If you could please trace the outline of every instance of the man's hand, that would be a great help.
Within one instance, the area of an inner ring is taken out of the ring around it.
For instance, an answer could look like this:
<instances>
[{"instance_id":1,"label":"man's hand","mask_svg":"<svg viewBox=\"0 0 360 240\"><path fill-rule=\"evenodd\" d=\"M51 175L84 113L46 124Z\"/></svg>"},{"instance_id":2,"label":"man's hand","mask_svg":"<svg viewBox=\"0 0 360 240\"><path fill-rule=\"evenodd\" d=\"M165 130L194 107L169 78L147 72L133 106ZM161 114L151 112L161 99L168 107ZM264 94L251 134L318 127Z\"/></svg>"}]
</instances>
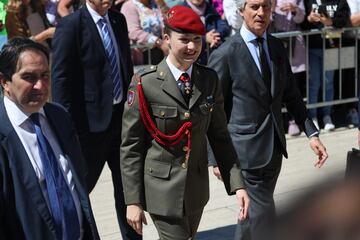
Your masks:
<instances>
[{"instance_id":1,"label":"man's hand","mask_svg":"<svg viewBox=\"0 0 360 240\"><path fill-rule=\"evenodd\" d=\"M218 179L219 180L223 181L222 178L219 168L217 166L213 166L213 173Z\"/></svg>"},{"instance_id":2,"label":"man's hand","mask_svg":"<svg viewBox=\"0 0 360 240\"><path fill-rule=\"evenodd\" d=\"M321 168L323 164L324 164L328 157L325 146L323 145L318 137L311 137L310 140L310 146L315 153L318 157L318 159L316 162L314 166L316 167Z\"/></svg>"},{"instance_id":3,"label":"man's hand","mask_svg":"<svg viewBox=\"0 0 360 240\"><path fill-rule=\"evenodd\" d=\"M217 47L221 42L221 40L220 33L216 32L215 29L213 29L208 32L207 31L205 38L206 36L206 41L209 45L210 43L210 48Z\"/></svg>"},{"instance_id":4,"label":"man's hand","mask_svg":"<svg viewBox=\"0 0 360 240\"><path fill-rule=\"evenodd\" d=\"M250 200L245 189L238 189L236 192L236 196L239 204L239 208L240 210L238 219L241 221L246 219L248 216L248 212Z\"/></svg>"},{"instance_id":5,"label":"man's hand","mask_svg":"<svg viewBox=\"0 0 360 240\"><path fill-rule=\"evenodd\" d=\"M142 230L143 226L142 225L143 223L147 225L147 221L143 210L141 206L138 204L132 204L127 206L127 221L130 226L139 234L142 235Z\"/></svg>"}]
</instances>

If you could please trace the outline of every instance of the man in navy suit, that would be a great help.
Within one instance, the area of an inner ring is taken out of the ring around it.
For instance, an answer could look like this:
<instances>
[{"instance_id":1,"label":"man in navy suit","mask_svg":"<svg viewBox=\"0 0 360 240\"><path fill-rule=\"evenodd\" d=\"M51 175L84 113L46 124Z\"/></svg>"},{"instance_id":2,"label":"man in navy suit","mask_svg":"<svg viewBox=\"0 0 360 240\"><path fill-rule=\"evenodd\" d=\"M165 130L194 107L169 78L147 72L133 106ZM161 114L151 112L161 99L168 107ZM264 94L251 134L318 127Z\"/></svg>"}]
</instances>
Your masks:
<instances>
[{"instance_id":1,"label":"man in navy suit","mask_svg":"<svg viewBox=\"0 0 360 240\"><path fill-rule=\"evenodd\" d=\"M114 189L115 201L119 225L124 239L136 240L142 238L128 224L126 220L126 210L124 202L120 170L120 161L121 125L124 101L129 83L133 74L133 69L130 52L127 26L124 16L117 12L108 9L112 6L113 0L87 0L85 5L73 14L63 18L57 27L53 41L52 90L53 101L60 103L69 111L76 128L89 173L87 177L88 191L92 191L99 177L106 161L111 170Z\"/></svg>"},{"instance_id":2,"label":"man in navy suit","mask_svg":"<svg viewBox=\"0 0 360 240\"><path fill-rule=\"evenodd\" d=\"M49 54L43 46L25 38L15 38L4 46L0 54L0 81L4 95L0 101L0 229L0 239L30 239L43 240L56 239L60 240L99 239L98 234L86 188L83 173L83 160L78 140L70 118L64 109L58 105L46 103L50 92Z\"/></svg>"}]
</instances>

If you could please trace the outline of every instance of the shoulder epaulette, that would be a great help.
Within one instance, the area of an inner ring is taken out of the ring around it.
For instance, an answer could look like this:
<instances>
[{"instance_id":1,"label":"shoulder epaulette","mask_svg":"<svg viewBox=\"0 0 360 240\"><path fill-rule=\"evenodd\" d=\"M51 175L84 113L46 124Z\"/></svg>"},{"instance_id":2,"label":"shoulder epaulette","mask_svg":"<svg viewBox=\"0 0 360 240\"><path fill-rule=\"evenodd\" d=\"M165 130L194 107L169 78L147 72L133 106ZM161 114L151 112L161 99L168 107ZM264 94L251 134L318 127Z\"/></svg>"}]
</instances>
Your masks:
<instances>
[{"instance_id":1,"label":"shoulder epaulette","mask_svg":"<svg viewBox=\"0 0 360 240\"><path fill-rule=\"evenodd\" d=\"M137 74L141 76L143 76L156 71L157 70L157 66L155 65L151 65L144 67L140 68L136 71L136 75Z\"/></svg>"}]
</instances>

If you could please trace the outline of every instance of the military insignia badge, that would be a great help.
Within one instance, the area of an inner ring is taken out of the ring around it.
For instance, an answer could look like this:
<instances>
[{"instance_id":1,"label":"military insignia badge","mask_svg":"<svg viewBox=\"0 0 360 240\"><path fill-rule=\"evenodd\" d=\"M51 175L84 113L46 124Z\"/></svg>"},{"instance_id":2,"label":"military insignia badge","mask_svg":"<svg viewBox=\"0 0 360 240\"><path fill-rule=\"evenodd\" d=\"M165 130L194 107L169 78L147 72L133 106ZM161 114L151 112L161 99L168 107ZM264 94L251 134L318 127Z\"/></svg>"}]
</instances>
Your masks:
<instances>
[{"instance_id":1,"label":"military insignia badge","mask_svg":"<svg viewBox=\"0 0 360 240\"><path fill-rule=\"evenodd\" d=\"M132 104L133 104L135 96L135 92L132 90L131 89L128 93L127 102L130 107Z\"/></svg>"}]
</instances>

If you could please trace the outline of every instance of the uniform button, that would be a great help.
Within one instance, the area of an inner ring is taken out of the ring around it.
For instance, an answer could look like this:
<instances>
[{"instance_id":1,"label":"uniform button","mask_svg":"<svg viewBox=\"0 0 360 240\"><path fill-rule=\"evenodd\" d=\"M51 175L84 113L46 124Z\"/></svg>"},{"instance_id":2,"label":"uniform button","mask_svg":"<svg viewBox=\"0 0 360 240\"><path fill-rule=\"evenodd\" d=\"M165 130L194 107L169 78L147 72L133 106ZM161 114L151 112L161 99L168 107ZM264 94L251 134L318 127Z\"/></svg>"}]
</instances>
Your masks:
<instances>
[{"instance_id":1,"label":"uniform button","mask_svg":"<svg viewBox=\"0 0 360 240\"><path fill-rule=\"evenodd\" d=\"M165 112L164 111L160 111L160 114L163 118L165 116Z\"/></svg>"},{"instance_id":2,"label":"uniform button","mask_svg":"<svg viewBox=\"0 0 360 240\"><path fill-rule=\"evenodd\" d=\"M189 134L189 130L186 130L185 133L185 135Z\"/></svg>"},{"instance_id":3,"label":"uniform button","mask_svg":"<svg viewBox=\"0 0 360 240\"><path fill-rule=\"evenodd\" d=\"M181 166L184 170L185 169L187 168L187 164L185 162L181 164Z\"/></svg>"},{"instance_id":4,"label":"uniform button","mask_svg":"<svg viewBox=\"0 0 360 240\"><path fill-rule=\"evenodd\" d=\"M147 170L151 173L154 171L152 170L154 169L150 168Z\"/></svg>"},{"instance_id":5,"label":"uniform button","mask_svg":"<svg viewBox=\"0 0 360 240\"><path fill-rule=\"evenodd\" d=\"M185 118L188 119L190 118L190 113L189 112L185 112L184 115Z\"/></svg>"},{"instance_id":6,"label":"uniform button","mask_svg":"<svg viewBox=\"0 0 360 240\"><path fill-rule=\"evenodd\" d=\"M187 146L183 146L182 150L185 152L189 151L188 150L188 147Z\"/></svg>"}]
</instances>

